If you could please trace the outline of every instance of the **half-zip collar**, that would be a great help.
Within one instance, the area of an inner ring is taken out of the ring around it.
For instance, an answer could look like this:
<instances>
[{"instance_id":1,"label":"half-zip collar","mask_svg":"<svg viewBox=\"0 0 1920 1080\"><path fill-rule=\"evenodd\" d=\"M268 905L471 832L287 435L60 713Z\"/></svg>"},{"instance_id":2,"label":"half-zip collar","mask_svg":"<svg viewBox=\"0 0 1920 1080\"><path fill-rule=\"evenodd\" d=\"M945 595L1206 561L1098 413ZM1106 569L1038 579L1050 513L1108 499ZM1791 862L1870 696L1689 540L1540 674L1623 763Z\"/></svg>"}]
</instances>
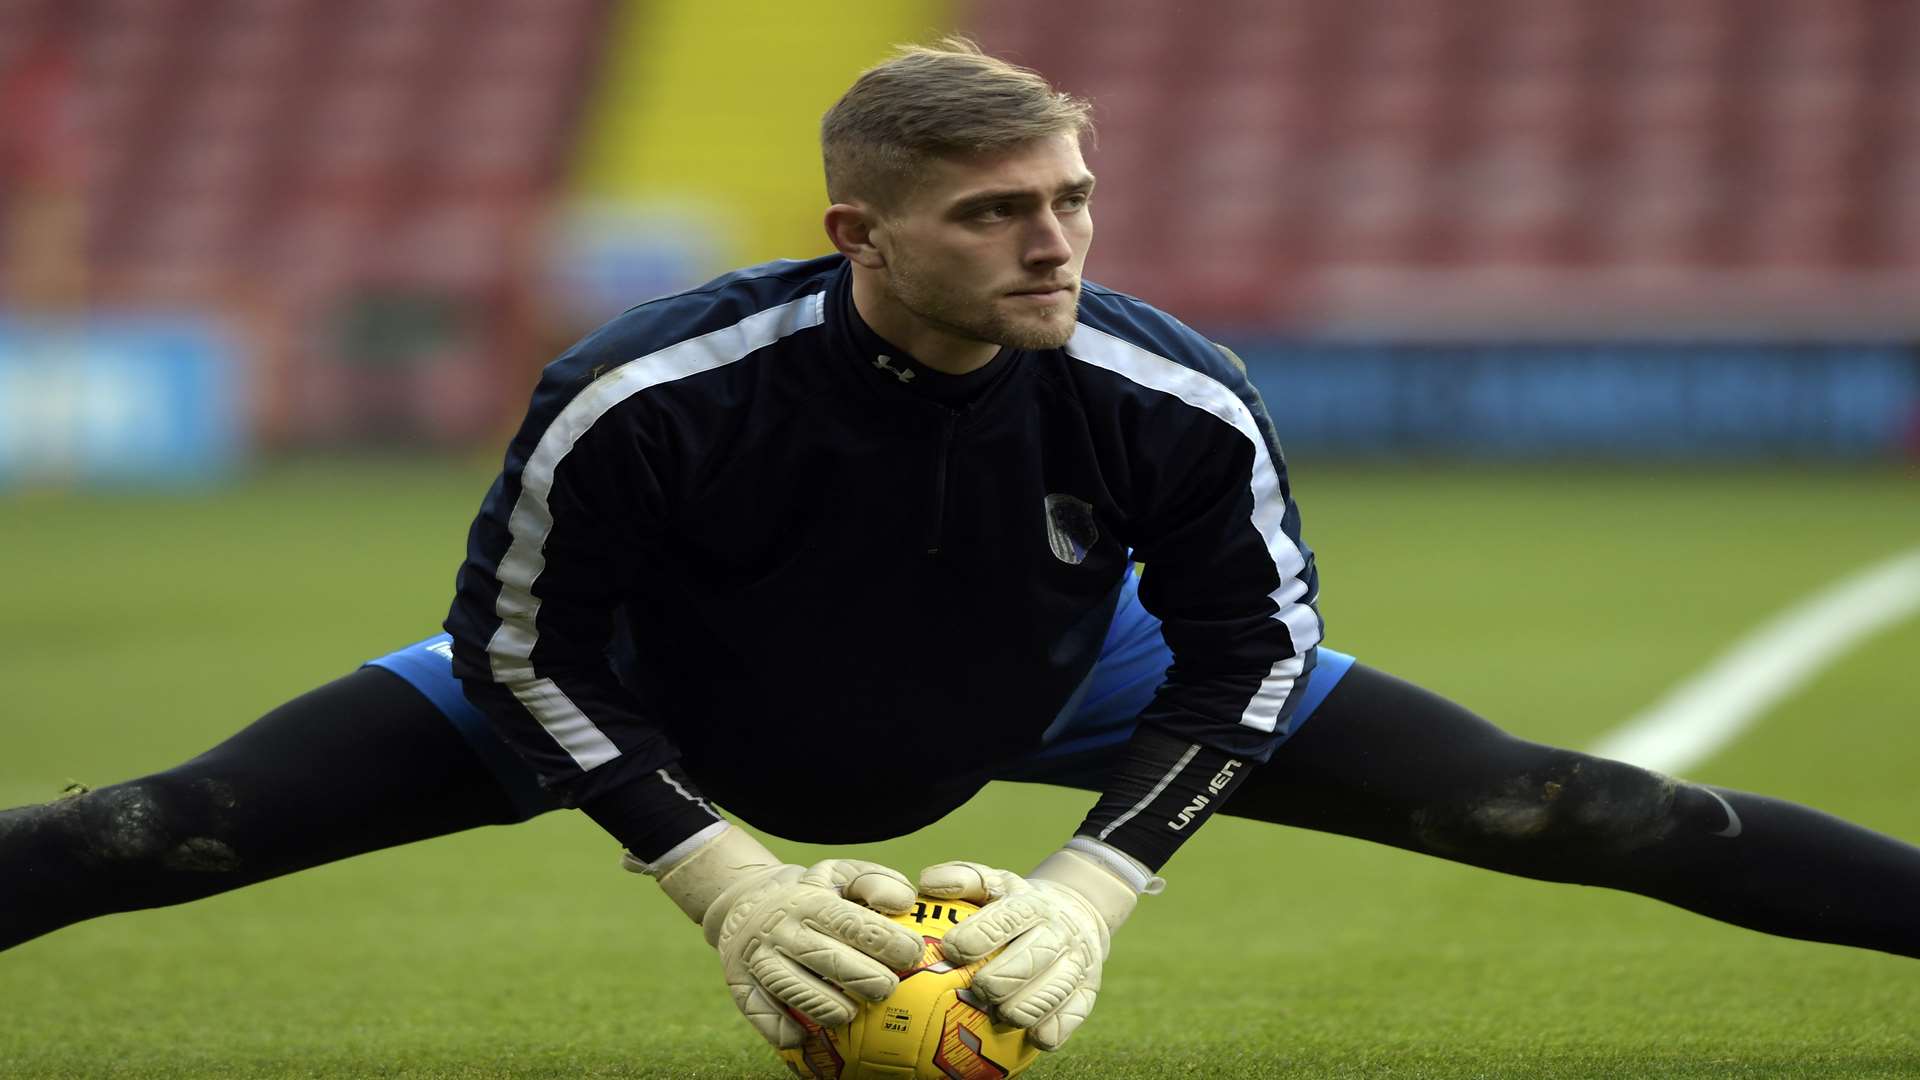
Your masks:
<instances>
[{"instance_id":1,"label":"half-zip collar","mask_svg":"<svg viewBox=\"0 0 1920 1080\"><path fill-rule=\"evenodd\" d=\"M987 364L963 375L944 373L920 363L903 349L887 341L864 322L853 300L851 265L843 266L827 299L830 311L837 312L841 340L867 378L884 385L907 391L922 399L962 411L1018 364L1020 352L1004 346Z\"/></svg>"}]
</instances>

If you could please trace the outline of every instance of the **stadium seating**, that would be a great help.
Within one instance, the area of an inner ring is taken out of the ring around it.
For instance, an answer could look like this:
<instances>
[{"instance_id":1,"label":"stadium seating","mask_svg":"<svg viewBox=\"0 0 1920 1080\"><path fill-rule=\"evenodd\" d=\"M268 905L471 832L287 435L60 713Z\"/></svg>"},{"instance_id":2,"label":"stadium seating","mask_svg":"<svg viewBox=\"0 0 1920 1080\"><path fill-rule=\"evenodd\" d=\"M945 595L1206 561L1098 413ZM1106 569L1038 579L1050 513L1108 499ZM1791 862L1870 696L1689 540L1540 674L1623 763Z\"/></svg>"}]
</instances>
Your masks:
<instances>
[{"instance_id":1,"label":"stadium seating","mask_svg":"<svg viewBox=\"0 0 1920 1080\"><path fill-rule=\"evenodd\" d=\"M71 7L59 0L0 0L0 57L65 51L77 63L90 300L113 307L208 307L249 313L244 325L265 370L267 437L360 439L384 422L346 404L387 399L413 419L450 424L449 437L496 418L484 401L467 411L445 409L448 366L526 365L526 329L511 302L529 271L530 226L560 178L611 0L99 0ZM456 312L438 348L376 362L340 350L368 288L398 292ZM394 381L396 396L361 394L350 384L368 378ZM519 378L466 380L516 386Z\"/></svg>"},{"instance_id":2,"label":"stadium seating","mask_svg":"<svg viewBox=\"0 0 1920 1080\"><path fill-rule=\"evenodd\" d=\"M1101 137L1089 156L1102 178L1096 276L1222 331L1354 330L1401 337L1682 336L1699 330L1854 337L1920 332L1912 306L1920 251L1920 4L1888 0L1125 0L966 0L953 14L987 45L1096 100ZM541 219L559 182L617 0L0 0L0 200L36 185L74 188L84 224L83 276L60 267L55 288L22 287L61 235L62 208L31 202L47 225L0 218L0 301L65 296L80 279L87 299L111 307L187 307L243 313L267 441L348 441L424 426L457 440L500 411L466 387L517 396L531 360L551 353L526 314ZM367 332L402 322L414 351L364 350Z\"/></svg>"},{"instance_id":3,"label":"stadium seating","mask_svg":"<svg viewBox=\"0 0 1920 1080\"><path fill-rule=\"evenodd\" d=\"M1914 275L1920 266L1920 5L1866 0L1220 0L1210 3L972 0L963 18L989 48L1042 70L1098 103L1100 275L1207 319L1269 326L1325 299L1332 284L1398 273L1431 282L1432 272L1555 275L1567 281L1702 280L1718 275Z\"/></svg>"}]
</instances>

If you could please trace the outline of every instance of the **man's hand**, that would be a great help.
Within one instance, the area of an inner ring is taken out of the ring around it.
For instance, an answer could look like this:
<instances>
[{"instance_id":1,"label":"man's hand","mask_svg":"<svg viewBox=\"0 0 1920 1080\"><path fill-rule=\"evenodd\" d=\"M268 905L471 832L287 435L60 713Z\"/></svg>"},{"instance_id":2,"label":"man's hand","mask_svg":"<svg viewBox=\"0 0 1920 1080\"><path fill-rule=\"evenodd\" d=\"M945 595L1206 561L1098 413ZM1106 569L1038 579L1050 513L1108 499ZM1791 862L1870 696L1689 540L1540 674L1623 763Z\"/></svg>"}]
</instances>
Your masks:
<instances>
[{"instance_id":1,"label":"man's hand","mask_svg":"<svg viewBox=\"0 0 1920 1080\"><path fill-rule=\"evenodd\" d=\"M734 1003L763 1037L782 1050L799 1046L805 1032L787 1010L789 1006L824 1027L849 1022L859 1006L855 998L879 1002L898 986L896 971L912 967L922 955L922 938L878 912L901 913L911 909L916 891L902 873L862 860L830 859L808 868L782 863L747 832L729 825L719 836L657 875L662 888L688 915L702 924L707 941L717 949Z\"/></svg>"},{"instance_id":2,"label":"man's hand","mask_svg":"<svg viewBox=\"0 0 1920 1080\"><path fill-rule=\"evenodd\" d=\"M980 911L949 931L940 944L948 959L965 965L992 956L976 973L973 988L993 1006L999 1020L1027 1030L1028 1038L1040 1050L1057 1050L1087 1018L1096 998L1113 931L1129 916L1139 896L1134 886L1087 854L1067 847L1050 856L1026 877L966 861L942 863L921 871L919 889L927 895L984 904Z\"/></svg>"}]
</instances>

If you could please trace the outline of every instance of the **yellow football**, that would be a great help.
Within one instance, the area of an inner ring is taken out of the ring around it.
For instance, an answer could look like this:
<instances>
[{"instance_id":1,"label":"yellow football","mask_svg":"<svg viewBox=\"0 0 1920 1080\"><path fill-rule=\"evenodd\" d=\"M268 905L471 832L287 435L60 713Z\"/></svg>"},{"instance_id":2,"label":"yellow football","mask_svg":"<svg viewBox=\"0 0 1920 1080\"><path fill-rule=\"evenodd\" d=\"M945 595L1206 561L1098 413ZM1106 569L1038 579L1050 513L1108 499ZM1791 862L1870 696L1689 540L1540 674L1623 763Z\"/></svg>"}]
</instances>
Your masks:
<instances>
[{"instance_id":1,"label":"yellow football","mask_svg":"<svg viewBox=\"0 0 1920 1080\"><path fill-rule=\"evenodd\" d=\"M796 1076L816 1080L992 1080L1017 1075L1031 1065L1039 1052L1028 1044L1024 1030L993 1022L970 990L976 965L957 966L945 960L937 945L948 929L978 911L978 905L921 896L912 911L891 918L922 935L925 945L919 966L900 973L900 985L887 1000L864 1006L847 1025L826 1029L795 1014L807 1033L801 1048L779 1052Z\"/></svg>"}]
</instances>

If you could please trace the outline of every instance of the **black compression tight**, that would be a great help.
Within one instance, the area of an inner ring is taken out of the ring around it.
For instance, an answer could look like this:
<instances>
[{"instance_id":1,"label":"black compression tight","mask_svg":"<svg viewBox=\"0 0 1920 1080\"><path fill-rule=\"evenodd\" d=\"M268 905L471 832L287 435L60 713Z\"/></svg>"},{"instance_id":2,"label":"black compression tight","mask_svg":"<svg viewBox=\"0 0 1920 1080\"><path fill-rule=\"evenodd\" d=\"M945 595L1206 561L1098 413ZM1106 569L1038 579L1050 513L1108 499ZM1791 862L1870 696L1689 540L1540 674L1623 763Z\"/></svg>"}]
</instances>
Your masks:
<instances>
[{"instance_id":1,"label":"black compression tight","mask_svg":"<svg viewBox=\"0 0 1920 1080\"><path fill-rule=\"evenodd\" d=\"M282 705L206 753L168 771L47 804L0 811L0 949L94 916L180 903L354 855L479 826L516 820L503 791L450 723L415 689L385 669L364 668Z\"/></svg>"},{"instance_id":2,"label":"black compression tight","mask_svg":"<svg viewBox=\"0 0 1920 1080\"><path fill-rule=\"evenodd\" d=\"M1920 848L1794 803L1722 788L1687 783L1621 763L1517 739L1441 696L1357 664L1293 738L1235 792L1224 814L1347 835L1525 877L1613 888L1649 896L1726 922L1774 934L1920 956Z\"/></svg>"},{"instance_id":3,"label":"black compression tight","mask_svg":"<svg viewBox=\"0 0 1920 1080\"><path fill-rule=\"evenodd\" d=\"M1450 701L1357 664L1298 734L1234 793L1226 814L1352 836L1521 876L1628 890L1768 933L1920 956L1920 849L1807 808L1741 792L1684 783L1630 766L1516 739ZM452 726L413 688L386 671L369 667L281 706L215 749L173 770L49 804L0 812L0 949L93 916L184 902L341 858L517 817L505 794Z\"/></svg>"}]
</instances>

